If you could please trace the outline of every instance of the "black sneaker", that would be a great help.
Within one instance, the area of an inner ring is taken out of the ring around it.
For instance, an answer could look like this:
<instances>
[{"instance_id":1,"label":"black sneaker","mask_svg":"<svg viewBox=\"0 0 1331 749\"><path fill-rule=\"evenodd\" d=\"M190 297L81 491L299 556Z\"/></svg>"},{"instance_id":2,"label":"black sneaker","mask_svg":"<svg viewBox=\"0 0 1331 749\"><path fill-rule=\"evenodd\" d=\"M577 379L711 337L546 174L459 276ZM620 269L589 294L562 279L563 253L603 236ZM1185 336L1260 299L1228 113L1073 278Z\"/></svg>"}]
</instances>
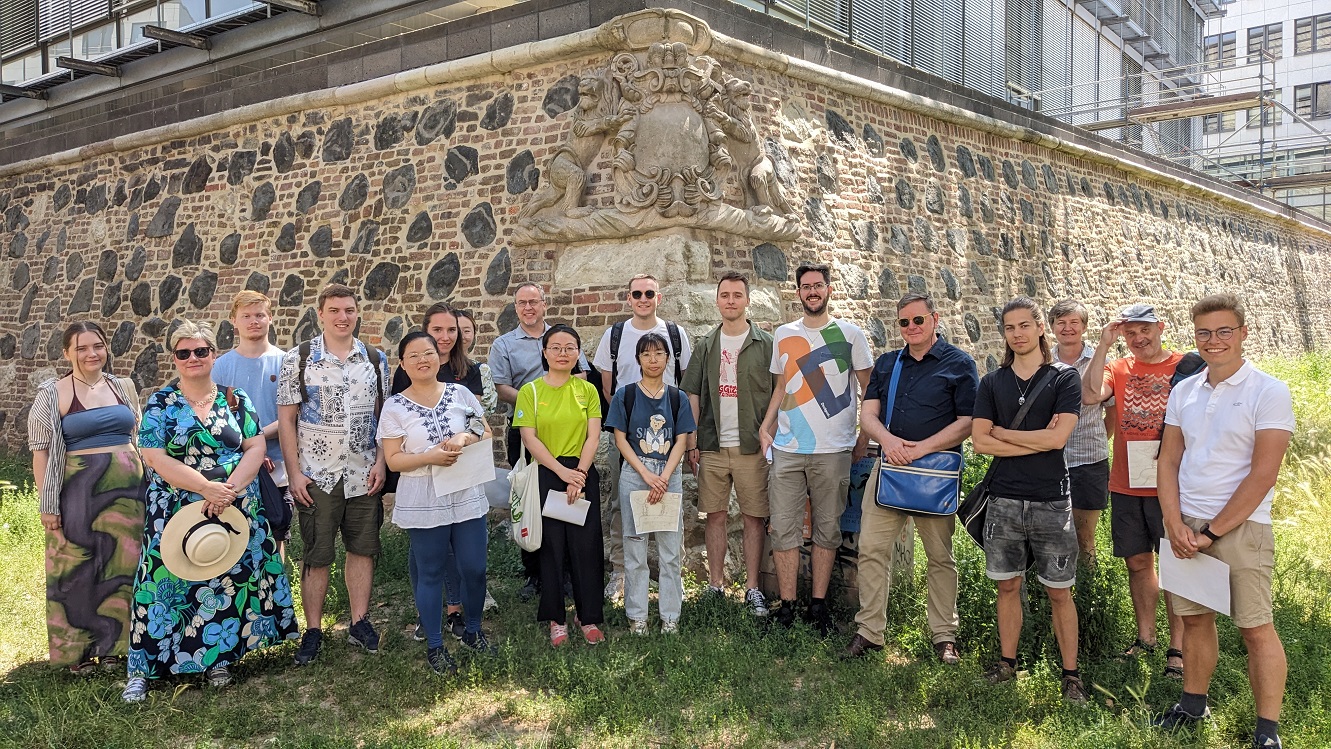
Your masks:
<instances>
[{"instance_id":1,"label":"black sneaker","mask_svg":"<svg viewBox=\"0 0 1331 749\"><path fill-rule=\"evenodd\" d=\"M429 666L436 674L443 675L449 675L457 672L457 664L447 650L441 646L436 648L429 648L427 651L427 661Z\"/></svg>"},{"instance_id":2,"label":"black sneaker","mask_svg":"<svg viewBox=\"0 0 1331 749\"><path fill-rule=\"evenodd\" d=\"M1180 704L1175 703L1172 707L1152 720L1152 726L1167 730L1190 729L1197 726L1210 717L1209 707L1205 708L1201 715L1194 715L1185 711Z\"/></svg>"},{"instance_id":3,"label":"black sneaker","mask_svg":"<svg viewBox=\"0 0 1331 749\"><path fill-rule=\"evenodd\" d=\"M310 664L315 660L320 651L323 637L321 629L311 628L306 630L302 637L301 643L297 653L294 658L295 664L301 666Z\"/></svg>"},{"instance_id":4,"label":"black sneaker","mask_svg":"<svg viewBox=\"0 0 1331 749\"><path fill-rule=\"evenodd\" d=\"M447 626L455 638L462 639L465 632L465 624L463 616L461 612L452 612L447 615Z\"/></svg>"},{"instance_id":5,"label":"black sneaker","mask_svg":"<svg viewBox=\"0 0 1331 749\"><path fill-rule=\"evenodd\" d=\"M524 602L529 601L539 593L539 583L535 577L527 577L525 583L518 593L519 600Z\"/></svg>"},{"instance_id":6,"label":"black sneaker","mask_svg":"<svg viewBox=\"0 0 1331 749\"><path fill-rule=\"evenodd\" d=\"M1017 669L1007 662L1000 659L983 673L983 679L990 684L1000 684L1017 678Z\"/></svg>"},{"instance_id":7,"label":"black sneaker","mask_svg":"<svg viewBox=\"0 0 1331 749\"><path fill-rule=\"evenodd\" d=\"M475 633L465 633L459 638L464 646L477 655L493 656L497 654L497 648L489 643L483 631L479 631Z\"/></svg>"},{"instance_id":8,"label":"black sneaker","mask_svg":"<svg viewBox=\"0 0 1331 749\"><path fill-rule=\"evenodd\" d=\"M819 602L811 605L806 613L806 621L818 631L821 637L825 638L836 632L836 627L833 621L829 610L825 602Z\"/></svg>"},{"instance_id":9,"label":"black sneaker","mask_svg":"<svg viewBox=\"0 0 1331 749\"><path fill-rule=\"evenodd\" d=\"M1254 739L1253 745L1253 749L1282 749L1282 742L1278 736L1270 736L1266 734L1257 734Z\"/></svg>"},{"instance_id":10,"label":"black sneaker","mask_svg":"<svg viewBox=\"0 0 1331 749\"><path fill-rule=\"evenodd\" d=\"M418 623L415 627L412 634L412 639L417 642L424 642L428 639L422 626Z\"/></svg>"},{"instance_id":11,"label":"black sneaker","mask_svg":"<svg viewBox=\"0 0 1331 749\"><path fill-rule=\"evenodd\" d=\"M793 601L787 601L783 600L781 606L771 615L771 619L781 626L787 628L793 627L795 620L795 606Z\"/></svg>"},{"instance_id":12,"label":"black sneaker","mask_svg":"<svg viewBox=\"0 0 1331 749\"><path fill-rule=\"evenodd\" d=\"M349 630L348 640L351 644L360 646L370 653L377 653L379 648L379 636L366 616L352 625Z\"/></svg>"}]
</instances>

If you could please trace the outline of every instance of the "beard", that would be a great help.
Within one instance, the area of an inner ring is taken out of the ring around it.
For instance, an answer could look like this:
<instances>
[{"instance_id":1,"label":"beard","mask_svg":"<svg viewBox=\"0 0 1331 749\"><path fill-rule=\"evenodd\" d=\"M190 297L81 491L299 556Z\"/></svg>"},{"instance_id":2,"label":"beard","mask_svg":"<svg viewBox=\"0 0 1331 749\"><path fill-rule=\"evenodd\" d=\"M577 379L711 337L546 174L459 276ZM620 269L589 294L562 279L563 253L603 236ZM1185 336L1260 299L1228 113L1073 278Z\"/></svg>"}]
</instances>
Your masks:
<instances>
[{"instance_id":1,"label":"beard","mask_svg":"<svg viewBox=\"0 0 1331 749\"><path fill-rule=\"evenodd\" d=\"M809 302L801 298L801 304L805 315L814 316L821 314L825 311L827 303L827 298L823 297L817 304L817 306L810 306Z\"/></svg>"}]
</instances>

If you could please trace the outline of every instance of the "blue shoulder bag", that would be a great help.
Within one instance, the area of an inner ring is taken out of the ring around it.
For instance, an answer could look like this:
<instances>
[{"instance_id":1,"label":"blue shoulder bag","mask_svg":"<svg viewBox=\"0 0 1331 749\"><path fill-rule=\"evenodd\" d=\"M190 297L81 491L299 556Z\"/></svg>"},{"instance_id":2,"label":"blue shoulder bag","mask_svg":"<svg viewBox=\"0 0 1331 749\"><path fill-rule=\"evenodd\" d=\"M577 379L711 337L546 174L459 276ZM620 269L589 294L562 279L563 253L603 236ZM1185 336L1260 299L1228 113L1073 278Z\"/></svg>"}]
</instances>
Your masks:
<instances>
[{"instance_id":1,"label":"blue shoulder bag","mask_svg":"<svg viewBox=\"0 0 1331 749\"><path fill-rule=\"evenodd\" d=\"M879 506L912 514L939 516L953 515L958 510L961 473L964 459L960 451L944 450L927 454L905 466L892 465L880 456L878 467L878 483L875 500ZM902 357L907 354L904 348L899 352L891 375L885 408L886 422L889 429L902 366Z\"/></svg>"}]
</instances>

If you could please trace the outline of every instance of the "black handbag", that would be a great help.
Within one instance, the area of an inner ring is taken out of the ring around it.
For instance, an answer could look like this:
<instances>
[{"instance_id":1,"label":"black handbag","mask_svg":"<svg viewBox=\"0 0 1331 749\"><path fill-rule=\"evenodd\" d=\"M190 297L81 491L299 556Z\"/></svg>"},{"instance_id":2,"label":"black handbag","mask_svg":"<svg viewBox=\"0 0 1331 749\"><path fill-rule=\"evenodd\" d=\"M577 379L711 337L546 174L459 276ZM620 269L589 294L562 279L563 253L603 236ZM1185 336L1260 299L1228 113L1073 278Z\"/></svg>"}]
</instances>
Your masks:
<instances>
[{"instance_id":1,"label":"black handbag","mask_svg":"<svg viewBox=\"0 0 1331 749\"><path fill-rule=\"evenodd\" d=\"M267 465L269 459L265 456L265 464L260 467L256 477L259 487L262 511L270 527L270 532L275 539L283 539L288 532L292 521L291 507L287 504L284 491L276 485ZM228 387L225 391L226 403L238 420L241 416L238 401L235 397L233 389Z\"/></svg>"},{"instance_id":2,"label":"black handbag","mask_svg":"<svg viewBox=\"0 0 1331 749\"><path fill-rule=\"evenodd\" d=\"M1002 459L994 455L983 478L968 493L958 508L957 515L966 532L983 551L984 545L984 529L989 499L989 485L996 467ZM1034 387L1012 421L1012 427L1020 424L1031 408L1036 398L1053 378L1055 371L1048 371Z\"/></svg>"}]
</instances>

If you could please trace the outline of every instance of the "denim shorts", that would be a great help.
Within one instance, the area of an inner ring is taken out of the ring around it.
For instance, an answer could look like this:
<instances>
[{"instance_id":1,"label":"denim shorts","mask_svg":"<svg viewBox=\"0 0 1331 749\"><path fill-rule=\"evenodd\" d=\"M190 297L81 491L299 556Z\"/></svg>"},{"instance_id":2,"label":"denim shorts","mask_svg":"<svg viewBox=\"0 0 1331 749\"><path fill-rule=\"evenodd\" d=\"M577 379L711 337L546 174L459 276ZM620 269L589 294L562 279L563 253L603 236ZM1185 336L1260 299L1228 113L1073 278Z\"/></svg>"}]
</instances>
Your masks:
<instances>
[{"instance_id":1,"label":"denim shorts","mask_svg":"<svg viewBox=\"0 0 1331 749\"><path fill-rule=\"evenodd\" d=\"M1078 544L1071 511L1071 500L1067 498L1050 502L1038 502L999 497L990 497L984 528L984 546L987 576L997 581L1022 576L1033 564L1041 584L1051 588L1065 588L1074 585L1078 552Z\"/></svg>"}]
</instances>

